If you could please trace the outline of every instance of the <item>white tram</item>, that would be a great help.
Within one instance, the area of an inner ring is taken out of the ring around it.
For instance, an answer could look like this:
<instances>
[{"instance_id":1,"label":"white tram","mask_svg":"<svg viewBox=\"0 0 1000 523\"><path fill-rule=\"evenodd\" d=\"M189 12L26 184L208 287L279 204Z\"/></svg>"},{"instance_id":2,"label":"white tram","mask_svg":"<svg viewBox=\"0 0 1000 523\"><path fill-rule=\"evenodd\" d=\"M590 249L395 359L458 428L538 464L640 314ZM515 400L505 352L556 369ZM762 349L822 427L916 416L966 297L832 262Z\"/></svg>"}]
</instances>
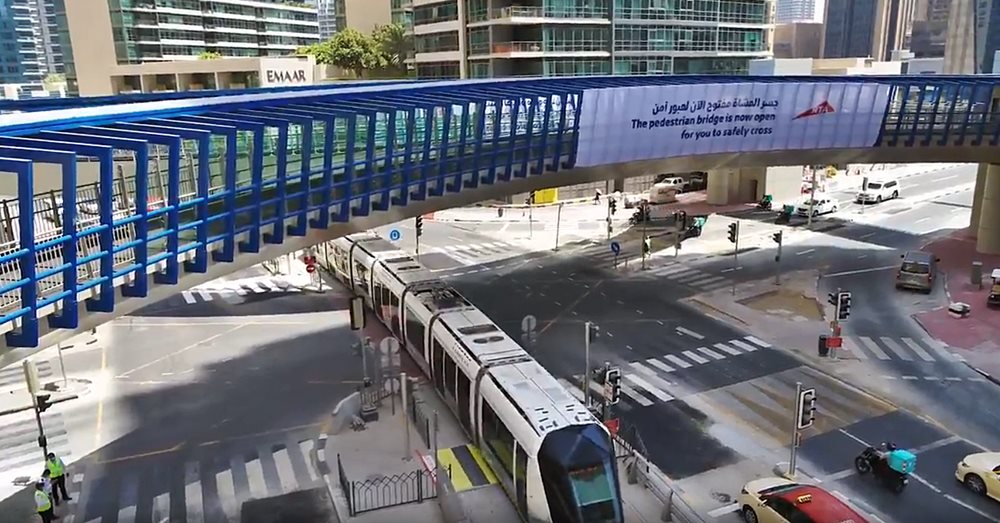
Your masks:
<instances>
[{"instance_id":1,"label":"white tram","mask_svg":"<svg viewBox=\"0 0 1000 523\"><path fill-rule=\"evenodd\" d=\"M534 522L624 522L614 451L607 429L549 373L487 317L443 281L435 277L407 253L370 232L334 240L331 260L338 276L361 297L413 356L483 453L524 520Z\"/></svg>"}]
</instances>

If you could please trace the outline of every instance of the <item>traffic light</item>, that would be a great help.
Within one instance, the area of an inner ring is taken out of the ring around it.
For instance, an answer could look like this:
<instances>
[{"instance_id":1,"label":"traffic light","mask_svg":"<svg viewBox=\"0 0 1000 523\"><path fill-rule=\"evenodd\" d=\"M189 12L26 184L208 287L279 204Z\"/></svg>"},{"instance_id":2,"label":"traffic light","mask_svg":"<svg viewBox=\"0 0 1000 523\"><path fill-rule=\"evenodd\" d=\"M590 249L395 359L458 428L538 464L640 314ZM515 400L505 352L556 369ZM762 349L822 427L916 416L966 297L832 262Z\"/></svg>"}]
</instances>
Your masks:
<instances>
[{"instance_id":1,"label":"traffic light","mask_svg":"<svg viewBox=\"0 0 1000 523\"><path fill-rule=\"evenodd\" d=\"M415 218L415 222L416 236L418 238L422 236L422 232L423 218L422 216L419 216Z\"/></svg>"},{"instance_id":2,"label":"traffic light","mask_svg":"<svg viewBox=\"0 0 1000 523\"><path fill-rule=\"evenodd\" d=\"M615 208L617 207L616 200L613 198L609 198L608 201L609 209L611 214L613 215L615 214L617 209Z\"/></svg>"},{"instance_id":3,"label":"traffic light","mask_svg":"<svg viewBox=\"0 0 1000 523\"><path fill-rule=\"evenodd\" d=\"M607 405L614 405L619 404L621 392L621 370L618 368L610 368L605 371L604 381L606 393Z\"/></svg>"},{"instance_id":4,"label":"traffic light","mask_svg":"<svg viewBox=\"0 0 1000 523\"><path fill-rule=\"evenodd\" d=\"M647 236L644 240L643 243L643 251L644 255L649 255L651 252L651 238Z\"/></svg>"},{"instance_id":5,"label":"traffic light","mask_svg":"<svg viewBox=\"0 0 1000 523\"><path fill-rule=\"evenodd\" d=\"M839 292L837 295L837 321L845 321L850 316L851 300L851 292Z\"/></svg>"},{"instance_id":6,"label":"traffic light","mask_svg":"<svg viewBox=\"0 0 1000 523\"><path fill-rule=\"evenodd\" d=\"M802 430L810 427L815 423L816 401L816 390L811 388L802 390L797 398L796 413L796 426L797 430Z\"/></svg>"},{"instance_id":7,"label":"traffic light","mask_svg":"<svg viewBox=\"0 0 1000 523\"><path fill-rule=\"evenodd\" d=\"M678 211L679 217L678 217L680 225L680 229L684 230L688 229L687 228L688 219L686 211Z\"/></svg>"},{"instance_id":8,"label":"traffic light","mask_svg":"<svg viewBox=\"0 0 1000 523\"><path fill-rule=\"evenodd\" d=\"M779 246L782 242L783 236L783 231L778 230L780 231L775 232L772 236L773 241L779 244Z\"/></svg>"},{"instance_id":9,"label":"traffic light","mask_svg":"<svg viewBox=\"0 0 1000 523\"><path fill-rule=\"evenodd\" d=\"M44 412L52 405L49 402L51 395L49 394L36 394L36 407L39 412Z\"/></svg>"},{"instance_id":10,"label":"traffic light","mask_svg":"<svg viewBox=\"0 0 1000 523\"><path fill-rule=\"evenodd\" d=\"M728 238L731 243L737 243L739 227L739 222L732 222L728 228Z\"/></svg>"}]
</instances>

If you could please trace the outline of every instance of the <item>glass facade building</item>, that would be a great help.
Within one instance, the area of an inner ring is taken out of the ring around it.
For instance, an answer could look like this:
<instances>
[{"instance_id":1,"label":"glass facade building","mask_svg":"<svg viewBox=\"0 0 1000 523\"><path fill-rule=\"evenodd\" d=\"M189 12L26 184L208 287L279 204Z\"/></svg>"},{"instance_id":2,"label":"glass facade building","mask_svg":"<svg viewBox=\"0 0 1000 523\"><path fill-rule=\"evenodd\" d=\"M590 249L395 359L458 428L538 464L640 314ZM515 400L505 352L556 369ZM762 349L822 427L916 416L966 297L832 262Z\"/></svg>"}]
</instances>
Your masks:
<instances>
[{"instance_id":1,"label":"glass facade building","mask_svg":"<svg viewBox=\"0 0 1000 523\"><path fill-rule=\"evenodd\" d=\"M550 76L612 74L744 74L750 59L771 57L767 38L772 27L769 0L537 0L527 2L507 0L459 0L417 4L414 10L414 23L417 40L416 66L419 77L491 77L539 75Z\"/></svg>"},{"instance_id":2,"label":"glass facade building","mask_svg":"<svg viewBox=\"0 0 1000 523\"><path fill-rule=\"evenodd\" d=\"M46 38L47 30L43 29L46 19L44 8L46 3L35 0L0 0L0 84L39 84L50 71L46 54Z\"/></svg>"}]
</instances>

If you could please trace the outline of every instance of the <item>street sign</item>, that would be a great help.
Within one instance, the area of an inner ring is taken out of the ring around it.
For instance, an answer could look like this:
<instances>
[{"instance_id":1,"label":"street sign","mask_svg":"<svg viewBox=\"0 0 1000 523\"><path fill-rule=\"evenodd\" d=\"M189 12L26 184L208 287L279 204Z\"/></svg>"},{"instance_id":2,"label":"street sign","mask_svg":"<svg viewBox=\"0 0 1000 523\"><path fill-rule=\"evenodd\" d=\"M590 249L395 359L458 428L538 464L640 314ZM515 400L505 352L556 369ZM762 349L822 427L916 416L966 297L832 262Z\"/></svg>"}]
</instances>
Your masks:
<instances>
[{"instance_id":1,"label":"street sign","mask_svg":"<svg viewBox=\"0 0 1000 523\"><path fill-rule=\"evenodd\" d=\"M311 264L306 266L306 271L311 274L312 272L313 274L316 270L316 269L315 265L311 265Z\"/></svg>"},{"instance_id":2,"label":"street sign","mask_svg":"<svg viewBox=\"0 0 1000 523\"><path fill-rule=\"evenodd\" d=\"M614 241L610 243L611 250L616 256L620 254L621 250L621 246L620 245L617 241Z\"/></svg>"},{"instance_id":3,"label":"street sign","mask_svg":"<svg viewBox=\"0 0 1000 523\"><path fill-rule=\"evenodd\" d=\"M521 326L522 326L522 332L529 333L535 330L537 326L537 319L532 315L528 315L523 318Z\"/></svg>"},{"instance_id":4,"label":"street sign","mask_svg":"<svg viewBox=\"0 0 1000 523\"><path fill-rule=\"evenodd\" d=\"M389 232L389 239L394 242L399 241L401 238L401 233L398 229L394 229Z\"/></svg>"},{"instance_id":5,"label":"street sign","mask_svg":"<svg viewBox=\"0 0 1000 523\"><path fill-rule=\"evenodd\" d=\"M620 426L620 418L613 418L611 419L605 420L605 424L612 436L614 436L618 434Z\"/></svg>"}]
</instances>

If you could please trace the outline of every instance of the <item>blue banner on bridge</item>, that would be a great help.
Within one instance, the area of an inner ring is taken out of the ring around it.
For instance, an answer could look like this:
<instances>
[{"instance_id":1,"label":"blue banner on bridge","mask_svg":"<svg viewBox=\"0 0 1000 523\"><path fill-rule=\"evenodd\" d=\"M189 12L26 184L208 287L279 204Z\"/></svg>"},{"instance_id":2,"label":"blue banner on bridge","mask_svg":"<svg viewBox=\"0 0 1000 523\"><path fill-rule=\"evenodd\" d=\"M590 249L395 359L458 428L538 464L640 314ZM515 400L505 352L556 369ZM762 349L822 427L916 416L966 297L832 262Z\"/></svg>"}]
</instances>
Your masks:
<instances>
[{"instance_id":1,"label":"blue banner on bridge","mask_svg":"<svg viewBox=\"0 0 1000 523\"><path fill-rule=\"evenodd\" d=\"M583 167L643 160L722 153L757 152L796 149L831 149L871 147L876 143L888 108L890 85L873 83L731 83L727 84L692 84L594 89L583 92L577 165Z\"/></svg>"}]
</instances>

